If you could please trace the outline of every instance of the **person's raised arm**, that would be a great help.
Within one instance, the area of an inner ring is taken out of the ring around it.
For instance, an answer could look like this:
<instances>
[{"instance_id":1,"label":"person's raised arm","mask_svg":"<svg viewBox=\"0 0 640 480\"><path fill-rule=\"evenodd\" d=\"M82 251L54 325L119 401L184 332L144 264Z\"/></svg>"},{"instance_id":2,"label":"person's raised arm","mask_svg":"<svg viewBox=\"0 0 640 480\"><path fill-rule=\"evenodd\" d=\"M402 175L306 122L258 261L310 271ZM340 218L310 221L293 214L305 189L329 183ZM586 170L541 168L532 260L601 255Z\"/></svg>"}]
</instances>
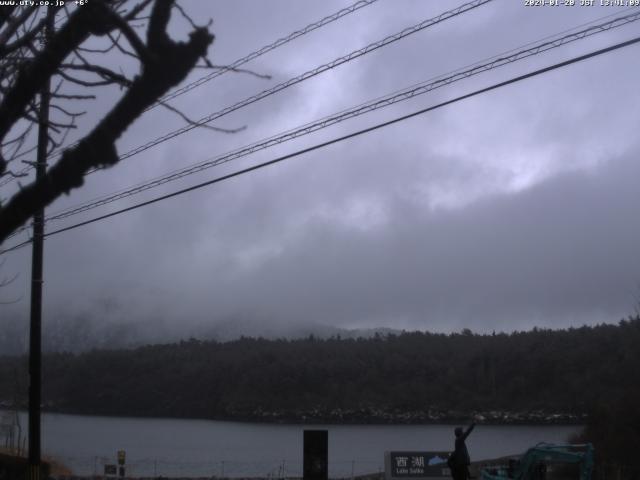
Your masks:
<instances>
[{"instance_id":1,"label":"person's raised arm","mask_svg":"<svg viewBox=\"0 0 640 480\"><path fill-rule=\"evenodd\" d=\"M473 421L471 424L463 434L462 436L463 440L467 438L476 425L475 421L474 423Z\"/></svg>"}]
</instances>

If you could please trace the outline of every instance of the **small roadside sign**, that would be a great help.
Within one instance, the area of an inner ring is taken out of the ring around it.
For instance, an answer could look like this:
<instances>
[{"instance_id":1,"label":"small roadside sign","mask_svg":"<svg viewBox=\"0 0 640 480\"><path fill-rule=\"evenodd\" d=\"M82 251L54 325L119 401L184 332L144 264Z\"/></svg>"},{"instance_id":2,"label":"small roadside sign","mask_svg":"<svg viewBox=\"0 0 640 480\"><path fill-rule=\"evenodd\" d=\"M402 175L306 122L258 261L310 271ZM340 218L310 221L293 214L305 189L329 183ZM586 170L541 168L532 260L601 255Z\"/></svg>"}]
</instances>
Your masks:
<instances>
[{"instance_id":1,"label":"small roadside sign","mask_svg":"<svg viewBox=\"0 0 640 480\"><path fill-rule=\"evenodd\" d=\"M107 476L113 476L117 475L117 466L115 465L106 464L108 465L104 465L104 475Z\"/></svg>"},{"instance_id":2,"label":"small roadside sign","mask_svg":"<svg viewBox=\"0 0 640 480\"><path fill-rule=\"evenodd\" d=\"M444 451L433 452L399 451L385 453L385 480L407 479L415 480L448 477L452 474L447 464L448 452Z\"/></svg>"}]
</instances>

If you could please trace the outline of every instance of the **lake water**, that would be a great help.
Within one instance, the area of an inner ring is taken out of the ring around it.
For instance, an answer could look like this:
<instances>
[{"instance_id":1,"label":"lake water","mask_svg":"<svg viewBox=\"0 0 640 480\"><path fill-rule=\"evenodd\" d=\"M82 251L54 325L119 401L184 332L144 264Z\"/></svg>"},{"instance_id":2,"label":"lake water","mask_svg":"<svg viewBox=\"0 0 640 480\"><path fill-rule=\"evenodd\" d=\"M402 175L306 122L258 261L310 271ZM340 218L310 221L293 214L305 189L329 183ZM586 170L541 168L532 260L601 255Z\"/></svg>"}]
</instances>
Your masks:
<instances>
[{"instance_id":1,"label":"lake water","mask_svg":"<svg viewBox=\"0 0 640 480\"><path fill-rule=\"evenodd\" d=\"M102 472L105 464L115 464L118 450L126 450L127 475L136 476L156 475L171 476L302 476L302 441L304 429L325 428L329 431L329 474L333 477L345 477L384 470L384 452L390 450L453 450L453 425L280 425L198 420L129 418L50 414L42 414L42 452L57 459L69 467L75 474L86 475ZM580 426L487 426L479 425L466 441L473 461L520 453L538 442L565 442L569 435L580 430ZM27 431L27 418L23 415L23 430Z\"/></svg>"}]
</instances>

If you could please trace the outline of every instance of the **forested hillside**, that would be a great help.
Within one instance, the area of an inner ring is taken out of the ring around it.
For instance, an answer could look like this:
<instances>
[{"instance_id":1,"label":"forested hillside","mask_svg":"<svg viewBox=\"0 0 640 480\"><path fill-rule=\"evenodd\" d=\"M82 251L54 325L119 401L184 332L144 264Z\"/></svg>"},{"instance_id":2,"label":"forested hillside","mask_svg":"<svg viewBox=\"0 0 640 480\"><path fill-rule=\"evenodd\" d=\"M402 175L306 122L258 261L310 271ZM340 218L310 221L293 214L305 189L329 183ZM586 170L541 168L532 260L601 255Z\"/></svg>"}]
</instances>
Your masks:
<instances>
[{"instance_id":1,"label":"forested hillside","mask_svg":"<svg viewBox=\"0 0 640 480\"><path fill-rule=\"evenodd\" d=\"M580 415L623 396L639 395L640 349L640 318L609 325L562 330L537 330L508 334L477 335L467 331L451 335L414 332L363 339L339 339L268 340L247 338L225 343L192 340L168 345L155 345L129 350L98 350L81 354L56 353L44 356L43 396L47 408L55 411L100 414L272 420L343 421L441 421L467 417L472 413L481 413L490 421L580 421ZM10 402L26 384L26 360L21 357L0 357L0 400ZM576 415L572 417L552 416L560 412Z\"/></svg>"}]
</instances>

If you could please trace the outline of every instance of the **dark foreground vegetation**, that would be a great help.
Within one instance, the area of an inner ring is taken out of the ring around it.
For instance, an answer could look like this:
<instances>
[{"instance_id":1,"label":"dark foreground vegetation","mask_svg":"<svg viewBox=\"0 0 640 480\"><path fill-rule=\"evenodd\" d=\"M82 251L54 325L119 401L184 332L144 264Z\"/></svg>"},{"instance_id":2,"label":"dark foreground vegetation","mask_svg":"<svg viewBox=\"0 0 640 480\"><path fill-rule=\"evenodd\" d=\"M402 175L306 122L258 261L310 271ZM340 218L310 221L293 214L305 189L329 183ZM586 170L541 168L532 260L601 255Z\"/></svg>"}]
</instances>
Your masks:
<instances>
[{"instance_id":1,"label":"dark foreground vegetation","mask_svg":"<svg viewBox=\"0 0 640 480\"><path fill-rule=\"evenodd\" d=\"M332 339L271 340L244 338L226 343L192 340L166 345L155 345L129 350L97 350L80 354L57 353L44 356L43 394L46 408L53 411L113 415L185 417L269 421L348 422L437 422L462 420L481 413L487 422L583 422L589 420L582 439L595 442L600 452L627 465L636 462L640 440L640 316L614 325L482 335L467 331L450 335L413 332L363 339ZM25 398L26 360L21 357L0 357L0 398L6 405L16 398Z\"/></svg>"}]
</instances>

